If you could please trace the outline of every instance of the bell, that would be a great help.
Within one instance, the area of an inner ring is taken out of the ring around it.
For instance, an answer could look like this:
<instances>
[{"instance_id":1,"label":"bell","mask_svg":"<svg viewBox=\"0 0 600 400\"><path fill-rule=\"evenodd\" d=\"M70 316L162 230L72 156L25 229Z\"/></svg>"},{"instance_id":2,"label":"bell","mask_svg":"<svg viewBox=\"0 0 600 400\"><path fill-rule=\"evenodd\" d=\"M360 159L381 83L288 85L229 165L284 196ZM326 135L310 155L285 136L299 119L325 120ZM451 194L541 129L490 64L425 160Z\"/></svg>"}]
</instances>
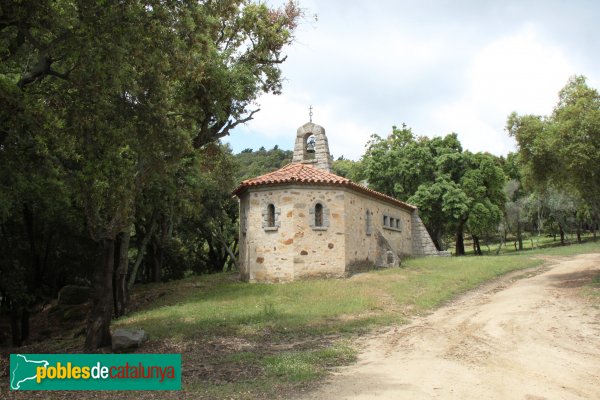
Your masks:
<instances>
[{"instance_id":1,"label":"bell","mask_svg":"<svg viewBox=\"0 0 600 400\"><path fill-rule=\"evenodd\" d=\"M316 140L315 140L314 136L310 136L307 141L307 145L306 150L308 153L315 153L315 144Z\"/></svg>"}]
</instances>

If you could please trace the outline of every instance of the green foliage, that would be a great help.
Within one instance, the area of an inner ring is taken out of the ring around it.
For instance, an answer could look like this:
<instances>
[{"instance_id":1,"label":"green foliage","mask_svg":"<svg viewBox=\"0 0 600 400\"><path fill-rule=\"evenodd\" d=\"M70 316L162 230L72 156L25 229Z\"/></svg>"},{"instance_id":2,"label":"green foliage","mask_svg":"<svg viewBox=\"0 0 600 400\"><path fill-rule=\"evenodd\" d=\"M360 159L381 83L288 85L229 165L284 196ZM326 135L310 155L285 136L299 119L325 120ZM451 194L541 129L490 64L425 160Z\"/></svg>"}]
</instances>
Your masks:
<instances>
[{"instance_id":1,"label":"green foliage","mask_svg":"<svg viewBox=\"0 0 600 400\"><path fill-rule=\"evenodd\" d=\"M355 182L359 182L363 180L362 171L362 166L360 161L356 161L345 159L341 157L332 162L332 172L340 176L345 177Z\"/></svg>"},{"instance_id":2,"label":"green foliage","mask_svg":"<svg viewBox=\"0 0 600 400\"><path fill-rule=\"evenodd\" d=\"M429 182L435 179L434 170L436 154L438 154L434 144L424 137L416 138L410 129L404 124L400 130L394 126L390 135L385 140L377 135L373 135L367 145L367 150L362 159L362 164L365 177L372 188L402 200L406 200L415 193L419 185L424 182Z\"/></svg>"},{"instance_id":3,"label":"green foliage","mask_svg":"<svg viewBox=\"0 0 600 400\"><path fill-rule=\"evenodd\" d=\"M473 236L481 236L495 231L502 217L502 210L505 200L503 189L506 180L502 167L502 160L487 153L474 154L463 150L456 134L431 139L426 137L417 137L404 124L401 129L394 127L392 133L385 139L373 134L366 153L361 160L361 171L372 188L413 204L419 208L419 213L438 248L442 248L444 237L451 234L456 234L458 253L462 240L463 230L467 229Z\"/></svg>"},{"instance_id":4,"label":"green foliage","mask_svg":"<svg viewBox=\"0 0 600 400\"><path fill-rule=\"evenodd\" d=\"M597 90L589 87L584 76L572 76L559 94L559 101L552 114L546 117L527 115L520 116L514 113L509 116L507 123L507 131L516 138L519 148L519 160L523 168L527 184L536 190L543 190L549 186L559 187L579 196L591 212L596 223L600 217L600 166L600 96Z\"/></svg>"},{"instance_id":5,"label":"green foliage","mask_svg":"<svg viewBox=\"0 0 600 400\"><path fill-rule=\"evenodd\" d=\"M416 193L408 199L409 203L416 205L422 218L434 240L437 240L439 244L443 236L452 230L453 226L456 226L464 215L468 212L468 199L466 195L460 188L458 184L448 179L446 175L437 178L433 184L422 184L418 189Z\"/></svg>"},{"instance_id":6,"label":"green foliage","mask_svg":"<svg viewBox=\"0 0 600 400\"><path fill-rule=\"evenodd\" d=\"M278 9L250 1L230 0L219 2L165 2L85 3L62 0L58 1L14 2L2 6L0 29L0 100L0 222L3 250L2 271L12 268L24 269L10 294L34 288L49 274L56 278L65 272L51 259L54 254L66 264L86 250L85 264L98 256L89 250L90 239L111 250L117 238L133 232L132 262L146 271L145 276L154 280L183 276L183 268L195 263L208 252L218 253L212 265L224 265L223 249L233 245L229 241L236 226L233 202L223 199L232 187L232 165L220 151L210 152L212 144L255 114L253 101L263 93L280 94L283 48L292 41L301 10L291 2ZM104 300L103 325L110 316L110 273L113 262L105 251L94 285ZM76 277L91 278L89 269L80 267ZM204 245L193 239L195 234L205 238ZM192 226L201 219L200 232ZM208 170L193 170L202 165ZM28 261L26 251L33 253Z\"/></svg>"},{"instance_id":7,"label":"green foliage","mask_svg":"<svg viewBox=\"0 0 600 400\"><path fill-rule=\"evenodd\" d=\"M274 146L273 149L267 150L262 148L257 151L251 149L247 149L236 155L235 158L237 165L237 173L235 177L236 182L239 183L244 180L265 174L281 168L292 161L293 152L288 150L281 150L278 146Z\"/></svg>"}]
</instances>

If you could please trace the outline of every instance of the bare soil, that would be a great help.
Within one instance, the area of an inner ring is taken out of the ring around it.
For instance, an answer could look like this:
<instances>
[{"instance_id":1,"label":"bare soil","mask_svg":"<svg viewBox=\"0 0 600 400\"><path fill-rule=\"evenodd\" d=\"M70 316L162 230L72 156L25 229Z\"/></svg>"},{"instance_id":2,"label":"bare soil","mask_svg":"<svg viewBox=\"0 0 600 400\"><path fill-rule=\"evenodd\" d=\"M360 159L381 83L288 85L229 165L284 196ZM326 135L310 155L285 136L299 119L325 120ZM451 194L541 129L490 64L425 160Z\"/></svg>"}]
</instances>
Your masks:
<instances>
[{"instance_id":1,"label":"bare soil","mask_svg":"<svg viewBox=\"0 0 600 400\"><path fill-rule=\"evenodd\" d=\"M500 399L600 399L600 309L587 298L581 295L582 290L600 270L600 254L588 254L565 258L550 258L551 264L534 270L516 272L484 285L426 316L415 319L411 324L396 327L365 337L358 363L338 370L327 382L314 391L304 395L303 399Z\"/></svg>"}]
</instances>

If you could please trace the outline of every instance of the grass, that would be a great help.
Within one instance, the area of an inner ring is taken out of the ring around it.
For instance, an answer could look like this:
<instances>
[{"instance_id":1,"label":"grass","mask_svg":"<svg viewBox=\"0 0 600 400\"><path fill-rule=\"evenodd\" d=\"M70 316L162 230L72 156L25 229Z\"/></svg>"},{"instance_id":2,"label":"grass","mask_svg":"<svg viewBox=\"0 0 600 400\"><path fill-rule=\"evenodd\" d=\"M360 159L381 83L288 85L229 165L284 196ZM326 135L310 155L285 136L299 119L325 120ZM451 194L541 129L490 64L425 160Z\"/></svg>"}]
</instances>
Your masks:
<instances>
[{"instance_id":1,"label":"grass","mask_svg":"<svg viewBox=\"0 0 600 400\"><path fill-rule=\"evenodd\" d=\"M356 357L356 353L354 349L346 344L337 344L330 347L316 350L302 351L292 351L265 357L264 362L266 369L267 376L280 380L284 380L290 382L299 382L311 380L323 376L326 372L326 367L338 365L354 361Z\"/></svg>"},{"instance_id":2,"label":"grass","mask_svg":"<svg viewBox=\"0 0 600 400\"><path fill-rule=\"evenodd\" d=\"M211 285L201 285L206 281L204 277L189 278L179 285L189 286L193 290L179 290L160 299L161 306L136 313L117 322L116 326L134 326L144 328L152 337L186 339L208 335L230 336L252 338L263 336L266 330L276 335L285 336L289 334L296 336L360 331L382 323L401 322L405 314L397 312L406 308L419 312L428 310L457 294L474 287L482 282L516 269L539 265L543 261L529 258L501 257L438 258L432 257L407 260L404 268L375 271L348 279L316 280L294 282L285 284L250 284L232 281L232 275L210 276Z\"/></svg>"},{"instance_id":3,"label":"grass","mask_svg":"<svg viewBox=\"0 0 600 400\"><path fill-rule=\"evenodd\" d=\"M511 254L519 254L525 251L542 251L557 247L566 247L561 245L560 238L557 234L556 238L549 236L539 236L528 233L523 233L523 251L516 250L515 245L516 238L509 238L502 247L500 251L500 255ZM487 243L484 239L481 242L481 249L484 254L495 254L500 244L499 242ZM577 238L575 234L565 234L565 243L568 245L577 244ZM473 255L472 241L467 237L465 239L465 249L467 255ZM594 240L593 233L585 232L581 234L582 242L589 242ZM449 250L453 251L455 249L451 248Z\"/></svg>"},{"instance_id":4,"label":"grass","mask_svg":"<svg viewBox=\"0 0 600 400\"><path fill-rule=\"evenodd\" d=\"M209 335L245 337L262 336L265 330L283 335L290 334L322 334L335 333L341 330L351 332L376 325L403 320L397 310L409 308L417 312L425 311L483 282L513 270L539 265L543 261L529 256L544 255L569 255L600 250L600 244L586 242L585 244L535 250L513 255L472 257L427 257L404 260L403 268L374 271L347 279L313 280L279 284L249 284L237 281L234 274L224 274L196 277L160 285L147 285L140 288L151 293L160 287L163 295L152 303L152 307L119 320L115 326L138 326L144 328L153 337L183 339Z\"/></svg>"},{"instance_id":5,"label":"grass","mask_svg":"<svg viewBox=\"0 0 600 400\"><path fill-rule=\"evenodd\" d=\"M591 253L600 251L600 241L595 242L591 241L588 241L581 244L577 244L577 243L565 246L559 246L543 249L535 249L527 253L531 255L539 255L562 256L568 256L585 253Z\"/></svg>"},{"instance_id":6,"label":"grass","mask_svg":"<svg viewBox=\"0 0 600 400\"><path fill-rule=\"evenodd\" d=\"M181 281L140 286L135 295L153 299L146 308L117 321L114 327L143 327L154 341L194 343L193 349L204 351L216 342L223 344L214 354L202 355L202 363L230 369L234 378L211 379L203 376L184 377L185 391L212 398L270 398L283 397L291 390L300 390L326 374L331 367L350 363L356 358L356 350L348 343L352 338L373 328L404 322L413 315L425 313L464 292L508 272L541 265L543 256L562 256L600 251L600 243L585 244L534 250L497 256L467 257L429 257L404 260L403 267L359 274L346 279L312 280L280 284L251 284L239 282L234 274L223 274L187 278ZM198 362L198 353L183 352L183 370ZM600 300L600 275L589 287L590 293ZM254 371L245 375L236 374L235 371ZM243 345L235 346L240 340Z\"/></svg>"}]
</instances>

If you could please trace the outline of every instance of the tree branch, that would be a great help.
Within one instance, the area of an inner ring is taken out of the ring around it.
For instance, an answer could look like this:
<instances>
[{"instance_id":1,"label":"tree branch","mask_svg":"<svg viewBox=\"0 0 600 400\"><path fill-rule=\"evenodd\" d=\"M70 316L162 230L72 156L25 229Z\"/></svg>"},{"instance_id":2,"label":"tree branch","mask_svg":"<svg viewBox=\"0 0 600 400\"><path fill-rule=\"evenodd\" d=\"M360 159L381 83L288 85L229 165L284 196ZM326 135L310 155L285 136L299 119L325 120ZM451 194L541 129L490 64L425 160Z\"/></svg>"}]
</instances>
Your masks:
<instances>
[{"instance_id":1,"label":"tree branch","mask_svg":"<svg viewBox=\"0 0 600 400\"><path fill-rule=\"evenodd\" d=\"M280 59L278 58L271 59L267 59L263 58L261 59L254 57L251 60L259 64L273 65L274 64L280 64L284 63L287 59L287 55Z\"/></svg>"},{"instance_id":2,"label":"tree branch","mask_svg":"<svg viewBox=\"0 0 600 400\"><path fill-rule=\"evenodd\" d=\"M217 135L216 139L219 139L223 137L228 135L230 130L234 128L238 125L242 123L245 123L253 119L254 114L256 114L261 109L257 109L255 110L254 110L245 118L234 121L228 121L226 125L217 133Z\"/></svg>"},{"instance_id":3,"label":"tree branch","mask_svg":"<svg viewBox=\"0 0 600 400\"><path fill-rule=\"evenodd\" d=\"M75 67L72 68L65 73L63 73L56 71L51 68L52 63L55 61L52 57L44 54L41 54L39 57L38 62L32 67L30 71L27 71L18 82L17 85L22 91L26 85L33 83L39 80L40 81L49 75L54 76L66 80L68 80L71 72Z\"/></svg>"},{"instance_id":4,"label":"tree branch","mask_svg":"<svg viewBox=\"0 0 600 400\"><path fill-rule=\"evenodd\" d=\"M200 148L208 143L219 139L228 135L230 130L234 128L241 123L245 123L253 119L253 116L261 109L257 109L250 112L250 113L247 117L233 121L231 120L216 122L210 127L206 118L202 123L202 127L192 141L195 148Z\"/></svg>"}]
</instances>

